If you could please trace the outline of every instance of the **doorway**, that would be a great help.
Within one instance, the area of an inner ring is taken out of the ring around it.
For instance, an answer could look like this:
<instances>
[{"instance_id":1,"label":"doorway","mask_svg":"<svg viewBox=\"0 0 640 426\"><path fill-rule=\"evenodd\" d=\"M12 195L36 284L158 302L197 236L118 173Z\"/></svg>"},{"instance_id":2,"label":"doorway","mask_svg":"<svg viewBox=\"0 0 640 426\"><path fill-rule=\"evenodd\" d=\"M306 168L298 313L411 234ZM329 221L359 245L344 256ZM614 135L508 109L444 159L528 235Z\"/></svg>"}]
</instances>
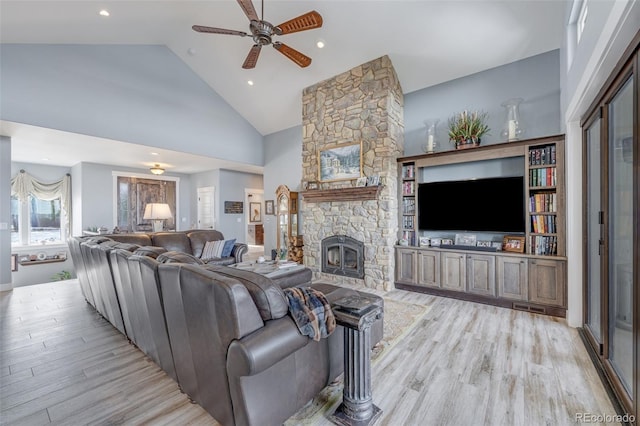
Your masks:
<instances>
[{"instance_id":1,"label":"doorway","mask_svg":"<svg viewBox=\"0 0 640 426\"><path fill-rule=\"evenodd\" d=\"M212 187L205 187L197 188L197 229L215 229L215 187L211 186Z\"/></svg>"},{"instance_id":2,"label":"doorway","mask_svg":"<svg viewBox=\"0 0 640 426\"><path fill-rule=\"evenodd\" d=\"M261 256L264 252L264 216L265 212L264 199L264 189L245 188L245 204L247 207L245 210L245 240L250 249L248 254L250 258L254 255Z\"/></svg>"}]
</instances>

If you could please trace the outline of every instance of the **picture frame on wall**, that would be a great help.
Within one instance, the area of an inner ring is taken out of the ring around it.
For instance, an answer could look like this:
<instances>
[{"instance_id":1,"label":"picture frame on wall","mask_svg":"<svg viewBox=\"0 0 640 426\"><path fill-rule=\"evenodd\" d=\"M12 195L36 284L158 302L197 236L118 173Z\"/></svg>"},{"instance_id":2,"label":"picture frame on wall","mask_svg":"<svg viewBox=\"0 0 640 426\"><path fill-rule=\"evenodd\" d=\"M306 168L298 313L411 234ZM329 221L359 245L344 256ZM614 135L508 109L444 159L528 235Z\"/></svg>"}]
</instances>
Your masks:
<instances>
[{"instance_id":1,"label":"picture frame on wall","mask_svg":"<svg viewBox=\"0 0 640 426\"><path fill-rule=\"evenodd\" d=\"M318 175L321 182L335 181L356 179L362 176L362 142L356 142L354 143L344 144L329 148L318 149Z\"/></svg>"},{"instance_id":2,"label":"picture frame on wall","mask_svg":"<svg viewBox=\"0 0 640 426\"><path fill-rule=\"evenodd\" d=\"M262 217L261 208L261 203L259 202L250 202L250 222L262 222L262 220L261 215Z\"/></svg>"},{"instance_id":3,"label":"picture frame on wall","mask_svg":"<svg viewBox=\"0 0 640 426\"><path fill-rule=\"evenodd\" d=\"M524 253L525 247L525 236L504 236L502 245L504 251L520 253Z\"/></svg>"},{"instance_id":4,"label":"picture frame on wall","mask_svg":"<svg viewBox=\"0 0 640 426\"><path fill-rule=\"evenodd\" d=\"M268 215L275 215L274 200L266 200L265 203L265 214Z\"/></svg>"}]
</instances>

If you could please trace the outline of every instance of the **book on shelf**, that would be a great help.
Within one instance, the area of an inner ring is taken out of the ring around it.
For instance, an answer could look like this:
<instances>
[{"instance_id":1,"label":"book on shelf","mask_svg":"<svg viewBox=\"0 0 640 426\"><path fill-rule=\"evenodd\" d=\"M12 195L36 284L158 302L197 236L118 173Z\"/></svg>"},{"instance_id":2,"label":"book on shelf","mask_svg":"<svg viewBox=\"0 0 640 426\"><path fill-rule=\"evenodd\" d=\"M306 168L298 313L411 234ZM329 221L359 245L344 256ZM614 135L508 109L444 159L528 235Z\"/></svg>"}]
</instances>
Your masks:
<instances>
[{"instance_id":1,"label":"book on shelf","mask_svg":"<svg viewBox=\"0 0 640 426\"><path fill-rule=\"evenodd\" d=\"M534 233L556 233L556 215L531 215L531 228Z\"/></svg>"},{"instance_id":2,"label":"book on shelf","mask_svg":"<svg viewBox=\"0 0 640 426\"><path fill-rule=\"evenodd\" d=\"M414 216L403 216L403 229L414 229Z\"/></svg>"},{"instance_id":3,"label":"book on shelf","mask_svg":"<svg viewBox=\"0 0 640 426\"><path fill-rule=\"evenodd\" d=\"M404 165L402 168L402 178L405 179L414 179L415 177L415 165L411 164L412 165Z\"/></svg>"},{"instance_id":4,"label":"book on shelf","mask_svg":"<svg viewBox=\"0 0 640 426\"><path fill-rule=\"evenodd\" d=\"M416 202L415 198L403 198L402 202L403 206L403 214L407 215L411 215L415 214L416 208Z\"/></svg>"},{"instance_id":5,"label":"book on shelf","mask_svg":"<svg viewBox=\"0 0 640 426\"><path fill-rule=\"evenodd\" d=\"M544 236L536 235L530 237L529 246L529 250L530 254L541 255L557 255L557 236Z\"/></svg>"},{"instance_id":6,"label":"book on shelf","mask_svg":"<svg viewBox=\"0 0 640 426\"><path fill-rule=\"evenodd\" d=\"M556 208L557 194L554 192L548 192L542 193L542 192L530 196L529 201L529 212L556 212Z\"/></svg>"},{"instance_id":7,"label":"book on shelf","mask_svg":"<svg viewBox=\"0 0 640 426\"><path fill-rule=\"evenodd\" d=\"M415 195L415 182L413 181L405 181L407 182L403 182L403 188L402 192L404 196L411 196Z\"/></svg>"},{"instance_id":8,"label":"book on shelf","mask_svg":"<svg viewBox=\"0 0 640 426\"><path fill-rule=\"evenodd\" d=\"M556 186L556 167L545 167L547 168L530 169L530 177L529 175L530 186L535 187L539 187Z\"/></svg>"},{"instance_id":9,"label":"book on shelf","mask_svg":"<svg viewBox=\"0 0 640 426\"><path fill-rule=\"evenodd\" d=\"M407 240L409 245L413 246L417 245L415 244L416 240L416 235L415 231L403 231L402 235L402 239Z\"/></svg>"},{"instance_id":10,"label":"book on shelf","mask_svg":"<svg viewBox=\"0 0 640 426\"><path fill-rule=\"evenodd\" d=\"M535 165L556 164L556 145L550 145L545 147L533 148L529 149L529 165Z\"/></svg>"}]
</instances>

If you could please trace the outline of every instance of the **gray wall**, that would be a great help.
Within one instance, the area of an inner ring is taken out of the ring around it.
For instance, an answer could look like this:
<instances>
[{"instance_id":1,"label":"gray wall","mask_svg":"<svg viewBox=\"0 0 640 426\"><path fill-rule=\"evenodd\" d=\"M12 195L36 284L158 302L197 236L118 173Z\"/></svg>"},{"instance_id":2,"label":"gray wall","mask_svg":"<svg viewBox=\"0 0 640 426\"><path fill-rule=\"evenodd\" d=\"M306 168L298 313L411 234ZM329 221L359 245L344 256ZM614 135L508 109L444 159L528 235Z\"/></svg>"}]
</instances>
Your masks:
<instances>
[{"instance_id":1,"label":"gray wall","mask_svg":"<svg viewBox=\"0 0 640 426\"><path fill-rule=\"evenodd\" d=\"M404 98L405 155L414 155L423 153L422 145L426 142L426 130L424 119L441 119L438 128L438 151L454 149L447 137L447 122L449 117L464 110L473 111L486 111L489 115L488 124L491 130L489 135L482 137L482 144L490 144L504 142L501 134L506 118L506 109L500 105L509 98L524 98L520 106L521 126L525 131L523 138L542 137L561 133L559 50L555 50L516 62L406 94Z\"/></svg>"},{"instance_id":2,"label":"gray wall","mask_svg":"<svg viewBox=\"0 0 640 426\"><path fill-rule=\"evenodd\" d=\"M11 221L10 206L10 179L11 175L10 171L11 159L11 138L0 135L0 224L4 224L0 229L0 291L11 290L12 276L10 266L11 242L10 225Z\"/></svg>"},{"instance_id":3,"label":"gray wall","mask_svg":"<svg viewBox=\"0 0 640 426\"><path fill-rule=\"evenodd\" d=\"M244 173L221 169L219 172L221 184L216 189L216 203L218 212L217 229L220 230L227 239L235 238L240 242L246 242L246 232L247 226L246 213L248 206L244 202L245 198L245 188L250 189L258 189L263 187L263 176L261 175ZM228 214L224 213L224 201L240 201L244 203L244 208L242 214Z\"/></svg>"},{"instance_id":4,"label":"gray wall","mask_svg":"<svg viewBox=\"0 0 640 426\"><path fill-rule=\"evenodd\" d=\"M1 96L0 103L0 119L94 136L259 165L263 163L262 136L184 63L165 46L131 45L63 45L3 44L0 52Z\"/></svg>"},{"instance_id":5,"label":"gray wall","mask_svg":"<svg viewBox=\"0 0 640 426\"><path fill-rule=\"evenodd\" d=\"M96 226L104 226L111 230L115 225L113 206L115 206L113 180L113 172L133 173L140 174L156 179L162 178L148 174L148 170L90 163L83 163L72 168L73 235L81 235L82 230ZM193 214L190 203L190 176L184 174L166 173L162 176L169 176L181 178L177 184L178 195L177 206L178 217L176 221L177 230L185 230L190 226Z\"/></svg>"},{"instance_id":6,"label":"gray wall","mask_svg":"<svg viewBox=\"0 0 640 426\"><path fill-rule=\"evenodd\" d=\"M265 136L264 140L265 150L264 183L264 200L275 200L275 192L277 187L282 184L287 185L291 191L301 191L300 184L302 177L302 168L301 164L302 154L302 126L297 126ZM264 223L265 254L271 256L271 249L276 248L276 229L275 216L265 216ZM299 224L301 228L303 218L299 216ZM304 198L300 198L299 207L304 202Z\"/></svg>"}]
</instances>

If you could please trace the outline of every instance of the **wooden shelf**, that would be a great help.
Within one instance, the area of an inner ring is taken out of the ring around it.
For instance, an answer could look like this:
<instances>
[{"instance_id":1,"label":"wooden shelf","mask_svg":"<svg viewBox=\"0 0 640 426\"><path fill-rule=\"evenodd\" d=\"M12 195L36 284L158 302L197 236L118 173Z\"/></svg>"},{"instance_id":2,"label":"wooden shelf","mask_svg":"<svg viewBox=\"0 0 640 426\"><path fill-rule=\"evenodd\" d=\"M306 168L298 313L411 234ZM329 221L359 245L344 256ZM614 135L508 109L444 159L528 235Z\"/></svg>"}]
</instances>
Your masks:
<instances>
[{"instance_id":1,"label":"wooden shelf","mask_svg":"<svg viewBox=\"0 0 640 426\"><path fill-rule=\"evenodd\" d=\"M61 262L65 262L66 260L67 259L54 258L50 258L52 259L38 260L27 261L17 262L22 266L28 266L41 264L52 263Z\"/></svg>"},{"instance_id":2,"label":"wooden shelf","mask_svg":"<svg viewBox=\"0 0 640 426\"><path fill-rule=\"evenodd\" d=\"M306 202L332 202L355 201L377 200L383 185L378 185L376 186L354 187L323 190L309 190L300 192Z\"/></svg>"}]
</instances>

